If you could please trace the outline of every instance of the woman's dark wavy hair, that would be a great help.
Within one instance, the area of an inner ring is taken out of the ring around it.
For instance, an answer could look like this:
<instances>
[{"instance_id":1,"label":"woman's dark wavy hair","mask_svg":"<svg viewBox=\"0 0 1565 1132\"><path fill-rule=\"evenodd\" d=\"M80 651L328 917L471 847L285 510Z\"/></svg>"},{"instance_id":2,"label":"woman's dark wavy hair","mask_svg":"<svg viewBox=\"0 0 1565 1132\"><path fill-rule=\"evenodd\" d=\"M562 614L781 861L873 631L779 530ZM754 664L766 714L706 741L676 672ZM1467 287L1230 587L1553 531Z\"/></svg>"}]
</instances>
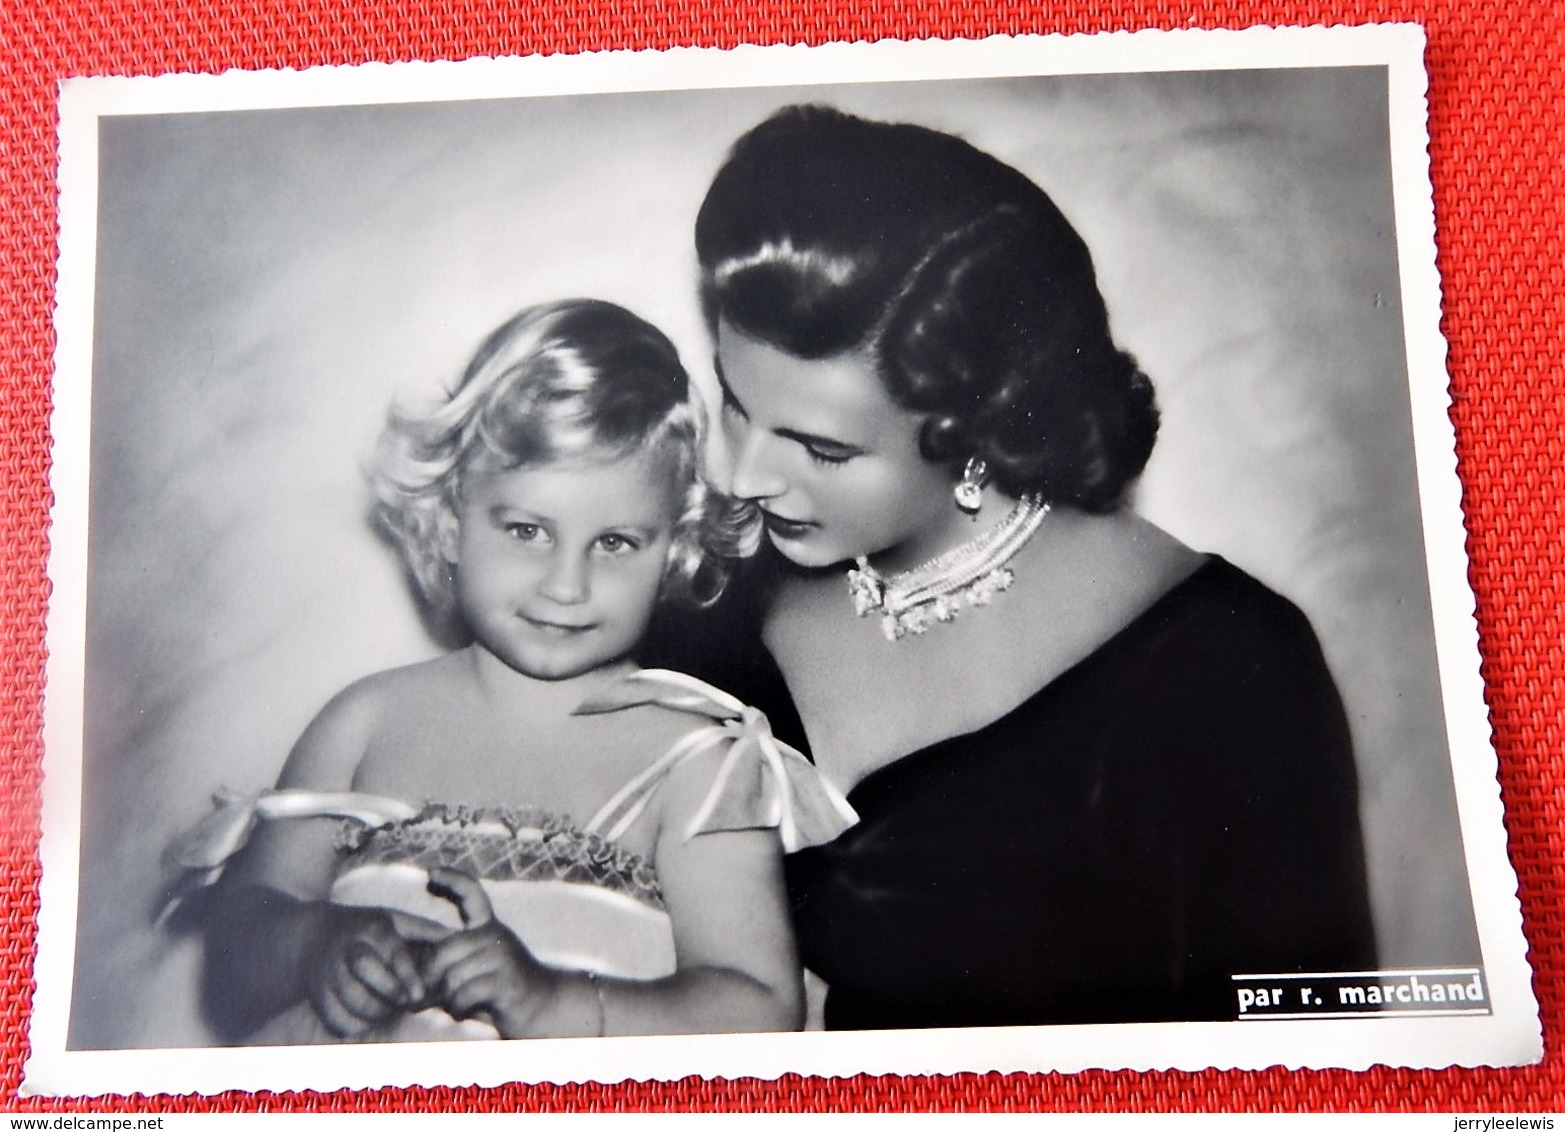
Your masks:
<instances>
[{"instance_id":1,"label":"woman's dark wavy hair","mask_svg":"<svg viewBox=\"0 0 1565 1132\"><path fill-rule=\"evenodd\" d=\"M738 140L709 190L695 225L704 310L714 333L719 319L745 334L801 358L818 359L860 349L873 359L893 401L927 418L919 439L925 459L957 467L974 455L986 461L997 488L1012 496L1034 493L1096 513L1114 510L1150 456L1159 423L1153 388L1132 357L1114 346L1088 248L1047 195L1024 175L954 136L912 125L868 121L820 105L784 108Z\"/></svg>"}]
</instances>

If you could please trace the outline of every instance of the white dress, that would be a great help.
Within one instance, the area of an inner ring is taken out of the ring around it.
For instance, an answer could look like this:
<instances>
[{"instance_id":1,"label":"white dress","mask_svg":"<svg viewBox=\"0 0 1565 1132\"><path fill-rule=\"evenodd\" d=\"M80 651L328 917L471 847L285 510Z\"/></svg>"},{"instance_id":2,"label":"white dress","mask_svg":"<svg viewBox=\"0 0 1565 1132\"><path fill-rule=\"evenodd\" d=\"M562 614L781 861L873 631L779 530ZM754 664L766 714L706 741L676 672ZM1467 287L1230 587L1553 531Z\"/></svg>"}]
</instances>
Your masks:
<instances>
[{"instance_id":1,"label":"white dress","mask_svg":"<svg viewBox=\"0 0 1565 1132\"><path fill-rule=\"evenodd\" d=\"M714 748L727 748L686 837L728 830L775 828L787 852L832 840L857 819L851 808L802 755L773 737L763 715L709 685L675 672L641 669L577 710L583 715L653 703L709 719L648 765L584 824L538 808L420 803L363 794L296 790L268 791L253 799L221 794L216 811L174 845L169 856L200 883L213 883L259 821L329 816L344 818L337 842L341 857L328 899L337 904L392 909L458 930L463 926L455 903L427 891L429 869L458 868L481 881L497 918L542 962L553 967L633 980L656 980L677 970L672 928L652 862L617 842L653 801L673 768ZM436 1007L400 1016L358 1040L438 1040L498 1036L486 1022L457 1020ZM305 1003L274 1018L251 1040L267 1044L334 1041Z\"/></svg>"}]
</instances>

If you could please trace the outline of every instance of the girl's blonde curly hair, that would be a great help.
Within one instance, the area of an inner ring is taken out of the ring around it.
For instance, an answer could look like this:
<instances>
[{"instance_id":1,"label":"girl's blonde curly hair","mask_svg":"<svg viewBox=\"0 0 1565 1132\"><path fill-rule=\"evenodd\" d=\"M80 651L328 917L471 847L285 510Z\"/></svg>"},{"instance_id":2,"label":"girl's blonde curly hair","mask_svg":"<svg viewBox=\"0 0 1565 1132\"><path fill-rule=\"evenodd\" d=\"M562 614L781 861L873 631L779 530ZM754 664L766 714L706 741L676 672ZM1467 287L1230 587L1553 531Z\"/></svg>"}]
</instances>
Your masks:
<instances>
[{"instance_id":1,"label":"girl's blonde curly hair","mask_svg":"<svg viewBox=\"0 0 1565 1132\"><path fill-rule=\"evenodd\" d=\"M422 598L442 618L455 616L455 599L445 537L459 511L465 477L475 469L490 472L570 460L607 461L647 452L665 456L681 500L664 575L663 598L701 605L714 602L726 582L733 560L754 553L760 532L746 510L710 487L705 476L703 410L674 346L656 327L617 305L599 300L567 300L530 307L509 320L485 340L452 393L423 412L394 405L380 440L371 479L376 499L374 521L398 548Z\"/></svg>"}]
</instances>

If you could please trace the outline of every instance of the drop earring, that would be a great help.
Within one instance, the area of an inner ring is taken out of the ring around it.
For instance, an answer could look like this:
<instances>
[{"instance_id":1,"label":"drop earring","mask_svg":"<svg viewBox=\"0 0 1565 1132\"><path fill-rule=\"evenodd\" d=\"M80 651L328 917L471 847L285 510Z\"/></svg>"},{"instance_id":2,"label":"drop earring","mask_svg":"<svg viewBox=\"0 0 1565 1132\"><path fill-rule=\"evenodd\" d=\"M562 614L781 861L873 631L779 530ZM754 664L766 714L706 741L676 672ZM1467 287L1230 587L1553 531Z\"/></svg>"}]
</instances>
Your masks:
<instances>
[{"instance_id":1,"label":"drop earring","mask_svg":"<svg viewBox=\"0 0 1565 1132\"><path fill-rule=\"evenodd\" d=\"M982 507L981 490L988 478L986 461L976 456L969 459L965 465L961 480L956 485L953 492L956 506L968 515L977 515Z\"/></svg>"}]
</instances>

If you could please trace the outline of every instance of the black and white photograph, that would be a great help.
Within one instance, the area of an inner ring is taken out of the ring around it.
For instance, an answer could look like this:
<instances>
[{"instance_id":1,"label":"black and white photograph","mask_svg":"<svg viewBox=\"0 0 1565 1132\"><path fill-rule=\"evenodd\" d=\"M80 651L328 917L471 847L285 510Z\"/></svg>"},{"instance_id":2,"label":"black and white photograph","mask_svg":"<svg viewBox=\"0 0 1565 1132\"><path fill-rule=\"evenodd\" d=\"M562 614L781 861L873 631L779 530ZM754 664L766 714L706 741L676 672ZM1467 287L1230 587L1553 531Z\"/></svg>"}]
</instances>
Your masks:
<instances>
[{"instance_id":1,"label":"black and white photograph","mask_svg":"<svg viewBox=\"0 0 1565 1132\"><path fill-rule=\"evenodd\" d=\"M1478 668L1441 340L1419 30L1406 25L646 53L77 81L64 86L42 905L28 1090L42 1093L171 1092L876 1072L1526 1064L1542 1051Z\"/></svg>"}]
</instances>

